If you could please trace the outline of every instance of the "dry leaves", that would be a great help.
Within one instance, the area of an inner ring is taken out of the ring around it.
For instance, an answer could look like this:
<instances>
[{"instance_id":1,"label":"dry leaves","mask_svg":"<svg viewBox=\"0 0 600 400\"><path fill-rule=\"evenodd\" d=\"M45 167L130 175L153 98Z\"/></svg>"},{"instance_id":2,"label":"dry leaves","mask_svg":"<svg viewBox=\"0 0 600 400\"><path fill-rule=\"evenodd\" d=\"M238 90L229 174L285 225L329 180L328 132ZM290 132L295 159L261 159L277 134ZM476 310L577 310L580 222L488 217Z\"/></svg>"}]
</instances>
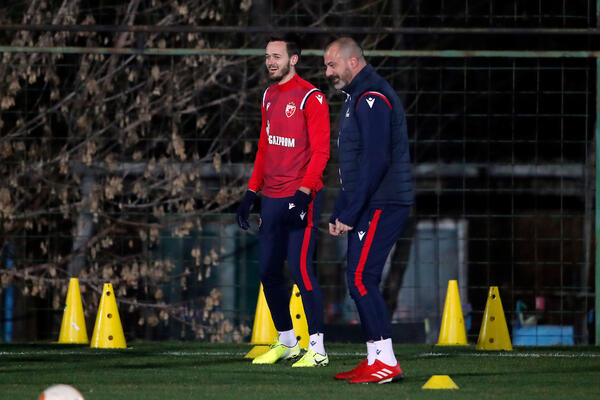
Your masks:
<instances>
[{"instance_id":1,"label":"dry leaves","mask_svg":"<svg viewBox=\"0 0 600 400\"><path fill-rule=\"evenodd\" d=\"M0 187L0 213L4 239L17 238L25 242L15 260L20 269L30 265L32 259L49 267L27 270L15 278L0 270L2 285L16 281L26 296L46 296L54 308L62 303L66 276L79 276L87 313L94 314L99 299L97 289L105 281L111 281L141 327L153 327L177 321L192 335L209 340L243 340L247 327L235 327L219 310L220 292L199 295L219 265L218 245L204 253L201 241L183 258L185 262L159 254L165 240L194 238L202 228L202 219L230 201L240 183L223 168L231 162L231 152L250 121L239 110L246 97L239 98L239 89L249 87L237 57L185 55L173 57L134 55L2 53L0 63L0 75L6 78L0 92L0 110L9 110L0 121L0 168L6 184ZM78 46L132 48L140 45L155 48L222 48L246 45L224 36L216 38L198 33L184 34L146 34L140 44L134 35L109 32L78 32L10 31L3 33L12 46L41 46L59 48ZM244 23L247 16L223 13L223 3L217 0L172 2L164 0L150 0L153 7L165 11L164 20L176 25L222 22L234 26ZM6 22L45 25L96 25L98 17L91 11L82 12L78 1L66 0L58 3L45 1ZM163 285L171 283L192 294L190 304L170 304ZM136 20L138 9L127 1L112 10L119 21ZM242 13L250 10L253 2L244 0L238 4ZM260 96L263 88L251 86L251 95ZM232 121L225 131L221 124L230 117Z\"/></svg>"}]
</instances>

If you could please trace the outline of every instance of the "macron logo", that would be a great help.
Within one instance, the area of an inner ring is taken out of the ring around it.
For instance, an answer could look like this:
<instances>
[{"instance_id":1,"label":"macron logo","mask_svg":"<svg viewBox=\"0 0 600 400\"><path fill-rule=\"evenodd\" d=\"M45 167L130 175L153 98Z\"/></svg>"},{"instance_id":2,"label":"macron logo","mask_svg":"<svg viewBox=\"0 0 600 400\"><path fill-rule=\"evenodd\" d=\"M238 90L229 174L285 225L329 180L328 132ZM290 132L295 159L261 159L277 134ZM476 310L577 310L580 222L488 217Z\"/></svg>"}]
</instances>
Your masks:
<instances>
[{"instance_id":1,"label":"macron logo","mask_svg":"<svg viewBox=\"0 0 600 400\"><path fill-rule=\"evenodd\" d=\"M300 212L300 219L303 220L304 220L304 218L306 214L306 212L302 212L301 214Z\"/></svg>"},{"instance_id":2,"label":"macron logo","mask_svg":"<svg viewBox=\"0 0 600 400\"><path fill-rule=\"evenodd\" d=\"M316 99L318 100L320 104L322 104L323 98L323 96L319 94L317 96L316 94Z\"/></svg>"},{"instance_id":3,"label":"macron logo","mask_svg":"<svg viewBox=\"0 0 600 400\"><path fill-rule=\"evenodd\" d=\"M295 204L293 203L289 203L289 209L291 209L295 207Z\"/></svg>"},{"instance_id":4,"label":"macron logo","mask_svg":"<svg viewBox=\"0 0 600 400\"><path fill-rule=\"evenodd\" d=\"M357 232L360 242L361 241L362 241L363 238L366 232L364 231L361 231Z\"/></svg>"},{"instance_id":5,"label":"macron logo","mask_svg":"<svg viewBox=\"0 0 600 400\"><path fill-rule=\"evenodd\" d=\"M346 112L345 116L346 118L350 117L349 110L349 108Z\"/></svg>"},{"instance_id":6,"label":"macron logo","mask_svg":"<svg viewBox=\"0 0 600 400\"><path fill-rule=\"evenodd\" d=\"M366 98L366 100L370 108L372 109L375 99L376 98L370 97L368 98Z\"/></svg>"},{"instance_id":7,"label":"macron logo","mask_svg":"<svg viewBox=\"0 0 600 400\"><path fill-rule=\"evenodd\" d=\"M266 108L266 110L268 110L271 104L271 102L268 102Z\"/></svg>"}]
</instances>

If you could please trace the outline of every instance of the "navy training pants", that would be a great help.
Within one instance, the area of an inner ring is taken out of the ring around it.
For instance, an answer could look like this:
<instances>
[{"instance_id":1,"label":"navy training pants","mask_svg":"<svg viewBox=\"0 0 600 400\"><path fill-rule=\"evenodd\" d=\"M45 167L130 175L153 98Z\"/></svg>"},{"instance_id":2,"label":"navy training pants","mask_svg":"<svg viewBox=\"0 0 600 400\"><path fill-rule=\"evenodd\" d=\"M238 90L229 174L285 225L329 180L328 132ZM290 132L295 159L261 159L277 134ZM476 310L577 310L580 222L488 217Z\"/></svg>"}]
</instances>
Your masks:
<instances>
[{"instance_id":1,"label":"navy training pants","mask_svg":"<svg viewBox=\"0 0 600 400\"><path fill-rule=\"evenodd\" d=\"M351 296L356 304L366 340L378 340L391 338L390 314L379 288L383 269L387 258L393 246L403 233L408 219L410 210L410 206L390 205L388 206L370 208L362 214L356 227L348 233L348 264L346 274L348 288Z\"/></svg>"},{"instance_id":2,"label":"navy training pants","mask_svg":"<svg viewBox=\"0 0 600 400\"><path fill-rule=\"evenodd\" d=\"M303 305L307 320L309 334L323 332L323 307L322 292L314 273L313 258L315 250L322 199L322 191L313 192L313 200L310 204L308 214L308 224L306 228L292 228L283 221L292 197L280 198L271 198L263 195L261 202L261 219L259 247L260 277L264 290L265 296L277 331L286 331L293 328L289 307L291 294L291 289L286 283L283 271L284 262L287 258L291 276L300 290Z\"/></svg>"}]
</instances>

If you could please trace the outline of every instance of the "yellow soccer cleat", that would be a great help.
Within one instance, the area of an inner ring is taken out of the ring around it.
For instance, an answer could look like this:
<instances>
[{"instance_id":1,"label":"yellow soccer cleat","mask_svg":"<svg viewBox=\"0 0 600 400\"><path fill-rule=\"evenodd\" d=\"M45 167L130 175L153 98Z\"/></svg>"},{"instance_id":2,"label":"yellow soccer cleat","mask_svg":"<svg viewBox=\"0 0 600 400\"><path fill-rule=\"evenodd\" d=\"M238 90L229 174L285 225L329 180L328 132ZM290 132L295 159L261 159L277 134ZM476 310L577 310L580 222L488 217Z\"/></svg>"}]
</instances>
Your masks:
<instances>
[{"instance_id":1,"label":"yellow soccer cleat","mask_svg":"<svg viewBox=\"0 0 600 400\"><path fill-rule=\"evenodd\" d=\"M298 357L300 353L300 347L298 341L295 346L291 347L286 346L278 341L274 344L273 344L267 352L253 359L252 364L272 364L276 363L279 359L292 359Z\"/></svg>"},{"instance_id":2,"label":"yellow soccer cleat","mask_svg":"<svg viewBox=\"0 0 600 400\"><path fill-rule=\"evenodd\" d=\"M327 354L323 355L318 353L313 350L308 350L302 358L298 361L293 364L292 367L313 367L324 366L328 365L329 360Z\"/></svg>"}]
</instances>

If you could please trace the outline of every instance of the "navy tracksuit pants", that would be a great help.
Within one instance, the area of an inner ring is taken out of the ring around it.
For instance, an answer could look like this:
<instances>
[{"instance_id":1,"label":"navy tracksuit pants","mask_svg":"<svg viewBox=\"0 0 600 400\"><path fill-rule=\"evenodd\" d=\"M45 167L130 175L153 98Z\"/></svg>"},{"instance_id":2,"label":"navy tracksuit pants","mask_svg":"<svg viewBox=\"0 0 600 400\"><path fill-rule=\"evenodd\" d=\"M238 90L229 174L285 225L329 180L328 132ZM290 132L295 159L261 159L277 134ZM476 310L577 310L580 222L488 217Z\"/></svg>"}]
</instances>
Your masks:
<instances>
[{"instance_id":1,"label":"navy tracksuit pants","mask_svg":"<svg viewBox=\"0 0 600 400\"><path fill-rule=\"evenodd\" d=\"M291 294L291 289L287 284L283 271L284 261L287 259L291 275L300 291L304 309L307 319L309 334L323 332L323 308L322 291L314 275L313 257L315 250L322 199L322 193L319 191L313 194L313 200L310 204L308 215L308 224L306 228L292 228L283 221L288 209L288 205L292 197L280 198L271 198L263 195L261 202L261 219L259 247L260 275L266 299L277 331L287 331L293 328L289 307Z\"/></svg>"},{"instance_id":2,"label":"navy tracksuit pants","mask_svg":"<svg viewBox=\"0 0 600 400\"><path fill-rule=\"evenodd\" d=\"M383 270L387 258L393 246L403 233L409 216L410 206L388 205L382 207L373 207L367 210L362 214L356 227L348 233L348 264L346 276L350 294L356 304L366 340L378 340L391 338L390 314L379 288Z\"/></svg>"}]
</instances>

